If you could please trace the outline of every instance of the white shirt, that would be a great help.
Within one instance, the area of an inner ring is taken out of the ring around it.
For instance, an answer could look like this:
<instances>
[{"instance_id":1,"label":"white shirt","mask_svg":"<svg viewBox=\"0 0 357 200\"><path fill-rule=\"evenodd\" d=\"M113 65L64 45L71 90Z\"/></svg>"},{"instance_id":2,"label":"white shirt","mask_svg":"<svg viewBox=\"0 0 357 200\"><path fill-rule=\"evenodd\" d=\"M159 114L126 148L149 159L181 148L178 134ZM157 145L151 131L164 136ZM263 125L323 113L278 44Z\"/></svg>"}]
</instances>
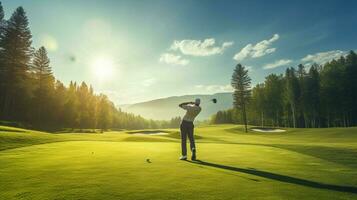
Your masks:
<instances>
[{"instance_id":1,"label":"white shirt","mask_svg":"<svg viewBox=\"0 0 357 200\"><path fill-rule=\"evenodd\" d=\"M186 114L184 115L183 120L193 122L195 118L201 111L201 107L194 104L189 104L181 106L182 108L186 110Z\"/></svg>"}]
</instances>

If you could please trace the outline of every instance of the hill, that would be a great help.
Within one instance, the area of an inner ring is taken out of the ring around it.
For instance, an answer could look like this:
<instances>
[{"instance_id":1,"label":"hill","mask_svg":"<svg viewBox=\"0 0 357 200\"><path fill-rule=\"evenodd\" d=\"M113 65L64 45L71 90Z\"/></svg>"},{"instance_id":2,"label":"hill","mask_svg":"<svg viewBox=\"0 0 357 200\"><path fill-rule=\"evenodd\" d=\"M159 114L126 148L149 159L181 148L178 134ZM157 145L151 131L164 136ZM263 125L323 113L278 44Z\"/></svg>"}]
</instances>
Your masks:
<instances>
[{"instance_id":1,"label":"hill","mask_svg":"<svg viewBox=\"0 0 357 200\"><path fill-rule=\"evenodd\" d=\"M220 110L223 110L231 108L233 103L232 93L216 93L218 94L206 95L195 95L175 96L153 100L134 104L127 105L123 105L119 106L123 111L132 113L137 114L149 119L162 120L168 120L172 118L177 116L181 116L184 114L184 110L180 109L177 105L183 102L192 101L196 98L200 98L202 102L201 106L203 110L197 118L199 120L209 119L210 116ZM219 101L215 104L209 101L209 100L215 98Z\"/></svg>"}]
</instances>

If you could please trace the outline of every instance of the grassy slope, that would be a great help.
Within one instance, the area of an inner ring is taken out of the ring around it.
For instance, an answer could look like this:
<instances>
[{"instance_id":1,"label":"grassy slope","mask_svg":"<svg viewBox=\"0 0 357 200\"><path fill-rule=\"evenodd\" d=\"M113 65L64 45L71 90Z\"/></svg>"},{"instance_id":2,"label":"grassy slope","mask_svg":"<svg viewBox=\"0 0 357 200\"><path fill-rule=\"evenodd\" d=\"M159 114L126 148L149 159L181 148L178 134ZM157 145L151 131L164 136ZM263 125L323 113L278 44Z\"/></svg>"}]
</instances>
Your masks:
<instances>
[{"instance_id":1,"label":"grassy slope","mask_svg":"<svg viewBox=\"0 0 357 200\"><path fill-rule=\"evenodd\" d=\"M52 134L22 130L9 130L5 127L0 127L0 199L167 199L309 199L352 199L357 197L357 128L309 129L290 129L284 133L243 133L240 126L222 125L197 128L199 157L203 162L197 163L178 161L179 152L178 133L171 129L169 136L147 136L127 134L123 132L113 132L102 134ZM146 163L148 157L152 163Z\"/></svg>"}]
</instances>

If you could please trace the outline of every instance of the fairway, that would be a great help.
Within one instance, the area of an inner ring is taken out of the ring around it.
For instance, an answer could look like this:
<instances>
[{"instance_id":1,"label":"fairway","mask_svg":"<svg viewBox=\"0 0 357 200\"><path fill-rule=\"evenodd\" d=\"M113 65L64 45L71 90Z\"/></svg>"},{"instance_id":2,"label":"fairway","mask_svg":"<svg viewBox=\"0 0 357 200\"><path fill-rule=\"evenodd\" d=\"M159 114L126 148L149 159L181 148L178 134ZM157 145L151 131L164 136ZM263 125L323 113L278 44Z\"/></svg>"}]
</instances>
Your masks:
<instances>
[{"instance_id":1,"label":"fairway","mask_svg":"<svg viewBox=\"0 0 357 200\"><path fill-rule=\"evenodd\" d=\"M159 135L131 134L125 131L100 134L71 133L53 134L1 127L0 132L0 199L8 200L15 199L357 199L357 128L305 129L289 129L282 133L260 133L256 132L244 133L242 126L230 125L216 125L196 128L199 162L179 161L180 149L178 130L157 130L168 135Z\"/></svg>"}]
</instances>

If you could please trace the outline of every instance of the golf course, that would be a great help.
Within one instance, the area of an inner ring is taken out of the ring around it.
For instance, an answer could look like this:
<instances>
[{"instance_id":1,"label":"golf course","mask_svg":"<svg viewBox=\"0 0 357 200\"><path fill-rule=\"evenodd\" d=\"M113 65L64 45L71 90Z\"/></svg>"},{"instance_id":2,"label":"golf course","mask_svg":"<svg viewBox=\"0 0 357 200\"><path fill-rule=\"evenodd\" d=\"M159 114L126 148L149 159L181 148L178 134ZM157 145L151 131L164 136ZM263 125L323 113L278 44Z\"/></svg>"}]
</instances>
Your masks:
<instances>
[{"instance_id":1,"label":"golf course","mask_svg":"<svg viewBox=\"0 0 357 200\"><path fill-rule=\"evenodd\" d=\"M48 133L2 126L0 128L0 199L6 200L19 199L107 199L265 199L357 199L357 128L288 129L284 132L244 132L243 126L226 124L196 127L195 131L198 161L180 161L180 139L178 129L119 131L100 133Z\"/></svg>"}]
</instances>

